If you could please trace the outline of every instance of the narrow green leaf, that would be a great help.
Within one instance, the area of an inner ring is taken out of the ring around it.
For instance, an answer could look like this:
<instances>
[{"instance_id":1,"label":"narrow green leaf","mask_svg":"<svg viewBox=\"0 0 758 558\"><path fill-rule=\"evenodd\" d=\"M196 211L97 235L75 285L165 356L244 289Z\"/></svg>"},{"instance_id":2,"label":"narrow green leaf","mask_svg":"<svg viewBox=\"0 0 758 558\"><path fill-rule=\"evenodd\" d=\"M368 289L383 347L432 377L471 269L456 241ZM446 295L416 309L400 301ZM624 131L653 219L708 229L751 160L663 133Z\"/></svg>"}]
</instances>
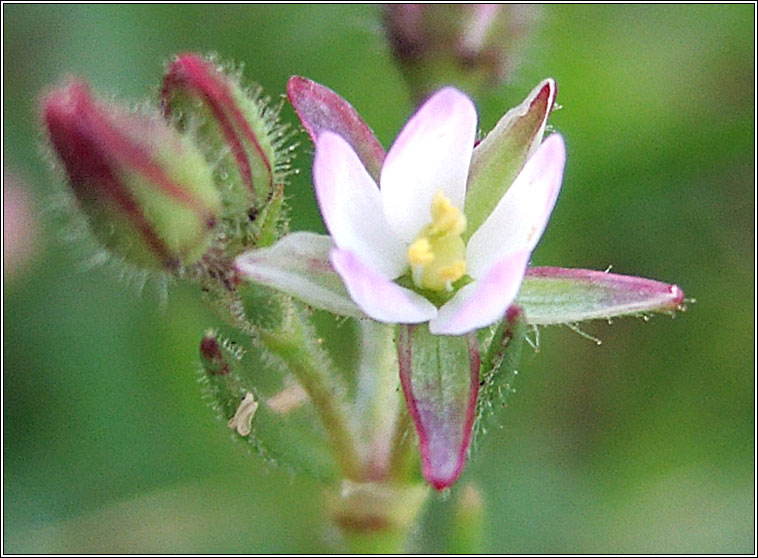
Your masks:
<instances>
[{"instance_id":1,"label":"narrow green leaf","mask_svg":"<svg viewBox=\"0 0 758 558\"><path fill-rule=\"evenodd\" d=\"M199 354L202 367L199 380L203 397L210 405L233 439L248 445L263 458L295 471L306 473L316 478L329 481L339 477L338 463L330 448L312 401L306 395L300 404L288 407L275 403L282 400L283 392L298 387L294 380L281 382L278 369L275 378L271 378L270 364L263 364L270 357L263 357L255 351L244 351L235 343L221 338L212 330L204 335L199 348Z\"/></svg>"}]
</instances>

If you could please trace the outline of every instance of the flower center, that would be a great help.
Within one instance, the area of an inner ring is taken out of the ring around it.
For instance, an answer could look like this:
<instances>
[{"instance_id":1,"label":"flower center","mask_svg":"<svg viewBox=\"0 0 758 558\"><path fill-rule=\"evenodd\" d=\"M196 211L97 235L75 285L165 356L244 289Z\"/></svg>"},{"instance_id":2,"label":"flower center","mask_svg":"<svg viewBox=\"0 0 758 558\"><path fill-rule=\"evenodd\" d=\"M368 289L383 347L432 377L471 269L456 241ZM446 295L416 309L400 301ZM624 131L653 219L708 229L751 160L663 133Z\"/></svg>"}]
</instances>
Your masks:
<instances>
[{"instance_id":1,"label":"flower center","mask_svg":"<svg viewBox=\"0 0 758 558\"><path fill-rule=\"evenodd\" d=\"M423 227L408 249L408 259L411 267L413 283L420 288L441 291L452 291L452 284L466 274L465 254L465 244L461 236L466 227L466 218L458 208L454 206L442 192L437 191L431 205L431 222Z\"/></svg>"}]
</instances>

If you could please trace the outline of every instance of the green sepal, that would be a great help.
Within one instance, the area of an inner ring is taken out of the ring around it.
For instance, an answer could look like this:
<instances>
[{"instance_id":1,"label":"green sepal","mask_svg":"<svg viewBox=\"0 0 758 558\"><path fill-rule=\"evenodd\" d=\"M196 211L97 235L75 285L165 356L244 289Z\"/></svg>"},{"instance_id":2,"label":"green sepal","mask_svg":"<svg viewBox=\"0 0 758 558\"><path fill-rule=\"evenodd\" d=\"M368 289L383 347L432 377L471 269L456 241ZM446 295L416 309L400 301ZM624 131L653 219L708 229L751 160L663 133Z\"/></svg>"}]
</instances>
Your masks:
<instances>
[{"instance_id":1,"label":"green sepal","mask_svg":"<svg viewBox=\"0 0 758 558\"><path fill-rule=\"evenodd\" d=\"M640 315L651 312L671 314L684 310L684 294L678 286L644 278L590 270L549 267L533 267L528 270L516 300L524 309L527 321L534 325L569 324L592 319L607 319L628 315Z\"/></svg>"},{"instance_id":2,"label":"green sepal","mask_svg":"<svg viewBox=\"0 0 758 558\"><path fill-rule=\"evenodd\" d=\"M468 223L464 236L466 240L474 233L492 212L523 167L528 158L540 144L545 130L547 119L553 107L556 93L556 85L553 79L546 79L539 84L520 105L508 111L500 120L492 131L475 147L469 171L464 212Z\"/></svg>"},{"instance_id":3,"label":"green sepal","mask_svg":"<svg viewBox=\"0 0 758 558\"><path fill-rule=\"evenodd\" d=\"M477 407L477 417L475 427L476 439L479 434L483 434L490 425L496 422L499 409L505 406L509 395L514 391L512 386L516 375L526 334L527 326L523 311L518 306L511 306L506 313L505 317L494 328L494 333L485 329L480 331L481 338L485 338L491 335L491 339L482 339L482 346L486 343L487 349L482 359L480 391Z\"/></svg>"},{"instance_id":4,"label":"green sepal","mask_svg":"<svg viewBox=\"0 0 758 558\"><path fill-rule=\"evenodd\" d=\"M407 406L418 436L423 476L435 489L441 490L452 485L462 472L467 458L476 405L480 368L478 344L474 336L450 336L432 335L426 323L414 326L400 325L398 331L398 361L401 383Z\"/></svg>"}]
</instances>

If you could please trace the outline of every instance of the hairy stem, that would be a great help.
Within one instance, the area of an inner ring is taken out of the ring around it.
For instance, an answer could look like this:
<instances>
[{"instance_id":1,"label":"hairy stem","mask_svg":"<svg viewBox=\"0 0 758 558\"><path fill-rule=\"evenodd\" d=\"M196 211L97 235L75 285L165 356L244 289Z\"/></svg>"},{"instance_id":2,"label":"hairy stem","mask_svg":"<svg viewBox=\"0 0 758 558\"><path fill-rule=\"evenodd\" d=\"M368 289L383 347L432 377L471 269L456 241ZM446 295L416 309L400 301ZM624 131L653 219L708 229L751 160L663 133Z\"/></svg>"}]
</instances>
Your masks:
<instances>
[{"instance_id":1,"label":"hairy stem","mask_svg":"<svg viewBox=\"0 0 758 558\"><path fill-rule=\"evenodd\" d=\"M307 393L319 416L344 478L360 479L364 473L357 447L355 436L348 419L344 390L338 383L337 376L323 350L317 343L315 332L304 320L302 315L293 307L289 307L282 327L272 329L256 328L257 337L263 347L278 356L293 373Z\"/></svg>"},{"instance_id":2,"label":"hairy stem","mask_svg":"<svg viewBox=\"0 0 758 558\"><path fill-rule=\"evenodd\" d=\"M357 391L354 404L356 421L360 434L361 440L365 441L364 453L368 477L378 481L387 477L391 451L392 437L399 406L399 379L397 365L397 356L394 340L394 327L368 320L361 320L359 324L360 340L360 361L357 372Z\"/></svg>"},{"instance_id":3,"label":"hairy stem","mask_svg":"<svg viewBox=\"0 0 758 558\"><path fill-rule=\"evenodd\" d=\"M418 459L418 455L416 451L415 438L412 419L405 405L401 405L395 425L392 441L392 449L390 457L389 477L397 481L407 481L411 476L415 469Z\"/></svg>"}]
</instances>

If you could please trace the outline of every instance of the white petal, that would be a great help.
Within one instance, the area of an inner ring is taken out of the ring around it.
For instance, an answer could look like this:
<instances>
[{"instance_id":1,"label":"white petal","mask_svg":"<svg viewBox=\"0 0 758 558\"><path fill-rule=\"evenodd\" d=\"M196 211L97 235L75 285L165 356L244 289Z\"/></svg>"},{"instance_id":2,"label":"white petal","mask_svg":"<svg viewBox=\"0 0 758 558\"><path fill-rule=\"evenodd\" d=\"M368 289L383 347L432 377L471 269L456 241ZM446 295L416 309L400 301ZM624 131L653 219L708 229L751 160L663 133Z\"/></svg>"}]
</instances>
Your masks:
<instances>
[{"instance_id":1,"label":"white petal","mask_svg":"<svg viewBox=\"0 0 758 558\"><path fill-rule=\"evenodd\" d=\"M343 138L331 132L323 132L317 138L313 169L315 192L325 224L338 247L354 251L372 268L391 278L401 275L408 267L405 247L393 233L384 216L380 194L377 186L366 170L353 150Z\"/></svg>"},{"instance_id":2,"label":"white petal","mask_svg":"<svg viewBox=\"0 0 758 558\"><path fill-rule=\"evenodd\" d=\"M502 318L517 294L524 276L529 258L531 252L521 252L511 255L496 264L480 279L462 289L448 302L440 308L437 317L430 321L429 328L431 333L441 335L460 335L491 324Z\"/></svg>"},{"instance_id":3,"label":"white petal","mask_svg":"<svg viewBox=\"0 0 758 558\"><path fill-rule=\"evenodd\" d=\"M404 241L411 242L419 232L431 219L430 210L435 193L439 190L458 208L463 210L466 180L472 155L477 123L476 111L471 100L458 90L448 87L434 94L406 124L388 153L383 166L380 180L382 200L386 217L396 234Z\"/></svg>"},{"instance_id":4,"label":"white petal","mask_svg":"<svg viewBox=\"0 0 758 558\"><path fill-rule=\"evenodd\" d=\"M388 323L416 323L428 321L438 313L436 307L423 297L413 291L399 286L372 269L355 254L349 250L333 249L330 254L331 263L342 278L353 301L368 315L378 321Z\"/></svg>"},{"instance_id":5,"label":"white petal","mask_svg":"<svg viewBox=\"0 0 758 558\"><path fill-rule=\"evenodd\" d=\"M296 232L286 236L270 247L245 253L235 260L235 268L242 277L281 291L301 300L311 306L340 315L359 318L366 316L350 297L341 278L333 268L329 260L329 252L334 246L332 239L328 236L307 232Z\"/></svg>"},{"instance_id":6,"label":"white petal","mask_svg":"<svg viewBox=\"0 0 758 558\"><path fill-rule=\"evenodd\" d=\"M494 210L481 226L471 237L467 246L466 258L467 270L472 277L481 277L493 265L513 253L533 250L542 235L557 198L560 189L565 161L565 147L562 137L556 133L547 138L530 158Z\"/></svg>"}]
</instances>

